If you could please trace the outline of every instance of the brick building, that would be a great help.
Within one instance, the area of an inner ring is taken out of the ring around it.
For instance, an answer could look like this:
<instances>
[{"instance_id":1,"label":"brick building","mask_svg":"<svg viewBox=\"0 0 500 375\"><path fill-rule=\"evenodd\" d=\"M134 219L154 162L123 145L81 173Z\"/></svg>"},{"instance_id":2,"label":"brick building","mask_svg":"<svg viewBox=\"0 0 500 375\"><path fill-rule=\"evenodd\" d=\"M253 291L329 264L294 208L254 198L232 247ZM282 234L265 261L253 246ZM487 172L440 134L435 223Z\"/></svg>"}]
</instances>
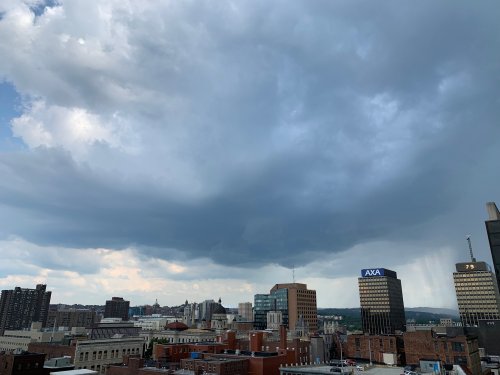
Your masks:
<instances>
[{"instance_id":1,"label":"brick building","mask_svg":"<svg viewBox=\"0 0 500 375\"><path fill-rule=\"evenodd\" d=\"M74 327L80 327L91 328L98 321L97 314L95 310L85 309L77 309L69 308L71 309L49 310L48 315L46 326L49 327L64 327L70 329Z\"/></svg>"},{"instance_id":2,"label":"brick building","mask_svg":"<svg viewBox=\"0 0 500 375\"><path fill-rule=\"evenodd\" d=\"M278 375L280 365L286 365L310 363L310 342L297 339L287 340L287 332L285 327L281 325L279 340L268 336L268 332L258 331L251 331L247 340L236 339L236 332L228 332L216 343L156 344L153 349L153 358L158 361L161 367L175 367L177 364L187 371L199 367L204 369L209 367L222 373L230 368L218 365L219 361L247 360L248 364L248 375ZM232 369L239 368L243 371L246 366L234 362ZM191 358L193 352L198 354L196 358ZM195 359L199 361L190 361Z\"/></svg>"},{"instance_id":3,"label":"brick building","mask_svg":"<svg viewBox=\"0 0 500 375\"><path fill-rule=\"evenodd\" d=\"M120 318L124 321L127 321L129 318L129 312L130 302L125 300L121 297L112 297L112 299L106 301L104 314L104 318Z\"/></svg>"},{"instance_id":4,"label":"brick building","mask_svg":"<svg viewBox=\"0 0 500 375\"><path fill-rule=\"evenodd\" d=\"M482 373L477 338L463 335L457 328L447 330L446 334L439 334L432 330L409 332L404 333L403 336L406 359L406 364L411 365L419 365L420 360L430 360L439 361L444 364L465 366L470 370L473 375L479 375Z\"/></svg>"},{"instance_id":5,"label":"brick building","mask_svg":"<svg viewBox=\"0 0 500 375\"><path fill-rule=\"evenodd\" d=\"M196 374L201 373L203 374L208 373L213 373L219 375L234 375L232 374L244 375L248 375L249 360L246 358L221 358L206 356L206 355L201 358L189 358L181 360L181 369L192 371Z\"/></svg>"},{"instance_id":6,"label":"brick building","mask_svg":"<svg viewBox=\"0 0 500 375\"><path fill-rule=\"evenodd\" d=\"M19 354L9 353L0 353L0 375L46 375L44 367L45 354L38 353L24 352Z\"/></svg>"},{"instance_id":7,"label":"brick building","mask_svg":"<svg viewBox=\"0 0 500 375\"><path fill-rule=\"evenodd\" d=\"M383 353L388 353L396 355L398 365L402 365L405 364L405 352L403 338L401 335L374 335L355 334L347 336L347 341L346 350L344 354L346 357L365 360L370 360L376 363L384 363Z\"/></svg>"},{"instance_id":8,"label":"brick building","mask_svg":"<svg viewBox=\"0 0 500 375\"><path fill-rule=\"evenodd\" d=\"M68 345L49 343L41 343L33 342L28 345L28 351L38 353L44 353L47 360L54 358L64 357L67 356L71 357L73 363L75 355L76 345Z\"/></svg>"}]
</instances>

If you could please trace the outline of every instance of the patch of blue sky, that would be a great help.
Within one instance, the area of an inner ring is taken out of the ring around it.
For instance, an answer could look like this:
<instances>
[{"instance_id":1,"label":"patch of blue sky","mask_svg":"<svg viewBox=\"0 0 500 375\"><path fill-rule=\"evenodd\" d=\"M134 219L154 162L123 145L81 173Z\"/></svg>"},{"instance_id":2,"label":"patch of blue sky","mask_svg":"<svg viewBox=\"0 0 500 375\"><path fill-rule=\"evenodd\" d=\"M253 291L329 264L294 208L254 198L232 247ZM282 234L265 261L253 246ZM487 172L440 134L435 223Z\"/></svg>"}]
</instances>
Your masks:
<instances>
[{"instance_id":1,"label":"patch of blue sky","mask_svg":"<svg viewBox=\"0 0 500 375\"><path fill-rule=\"evenodd\" d=\"M59 5L59 1L57 0L44 0L46 1L41 1L30 5L30 9L37 17L41 15L45 12L46 8L54 7Z\"/></svg>"},{"instance_id":2,"label":"patch of blue sky","mask_svg":"<svg viewBox=\"0 0 500 375\"><path fill-rule=\"evenodd\" d=\"M15 149L25 148L23 142L18 138L13 136L11 128L11 120L16 117L20 116L22 111L22 103L21 98L12 84L4 81L0 83L0 151L17 150Z\"/></svg>"}]
</instances>

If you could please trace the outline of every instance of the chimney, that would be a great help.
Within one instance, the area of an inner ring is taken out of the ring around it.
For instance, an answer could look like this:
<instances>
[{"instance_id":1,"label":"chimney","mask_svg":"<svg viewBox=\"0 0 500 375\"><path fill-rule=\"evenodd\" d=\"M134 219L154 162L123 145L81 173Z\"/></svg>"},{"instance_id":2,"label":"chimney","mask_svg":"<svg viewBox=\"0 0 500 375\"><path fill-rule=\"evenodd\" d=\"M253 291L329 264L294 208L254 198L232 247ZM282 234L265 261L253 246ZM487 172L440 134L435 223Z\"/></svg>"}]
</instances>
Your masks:
<instances>
[{"instance_id":1,"label":"chimney","mask_svg":"<svg viewBox=\"0 0 500 375\"><path fill-rule=\"evenodd\" d=\"M250 351L256 352L260 351L263 343L263 333L261 332L252 332L250 335Z\"/></svg>"},{"instance_id":2,"label":"chimney","mask_svg":"<svg viewBox=\"0 0 500 375\"><path fill-rule=\"evenodd\" d=\"M226 342L228 349L233 350L237 349L236 348L236 333L233 331L227 331L227 337Z\"/></svg>"},{"instance_id":3,"label":"chimney","mask_svg":"<svg viewBox=\"0 0 500 375\"><path fill-rule=\"evenodd\" d=\"M287 346L287 330L285 325L280 325L280 349L286 350Z\"/></svg>"}]
</instances>

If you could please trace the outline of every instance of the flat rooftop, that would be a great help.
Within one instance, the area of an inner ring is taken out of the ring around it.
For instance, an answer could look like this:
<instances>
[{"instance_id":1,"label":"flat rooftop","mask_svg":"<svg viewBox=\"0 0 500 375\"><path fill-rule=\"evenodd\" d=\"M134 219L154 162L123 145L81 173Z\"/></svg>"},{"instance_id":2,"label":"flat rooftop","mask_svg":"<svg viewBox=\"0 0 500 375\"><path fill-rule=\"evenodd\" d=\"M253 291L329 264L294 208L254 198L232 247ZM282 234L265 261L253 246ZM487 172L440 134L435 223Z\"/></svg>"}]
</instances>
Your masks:
<instances>
[{"instance_id":1,"label":"flat rooftop","mask_svg":"<svg viewBox=\"0 0 500 375\"><path fill-rule=\"evenodd\" d=\"M370 375L399 375L403 373L404 369L403 367L383 366L378 366L367 369L363 371L357 371L355 367L349 366L345 366L344 370L346 374L351 374L351 371L354 370L354 374L359 375L365 374ZM332 366L326 365L316 366L312 365L310 366L282 367L279 369L286 369L286 373L295 373L300 374L304 373L311 374L341 374L339 373L334 373L330 372L330 368L338 366Z\"/></svg>"}]
</instances>

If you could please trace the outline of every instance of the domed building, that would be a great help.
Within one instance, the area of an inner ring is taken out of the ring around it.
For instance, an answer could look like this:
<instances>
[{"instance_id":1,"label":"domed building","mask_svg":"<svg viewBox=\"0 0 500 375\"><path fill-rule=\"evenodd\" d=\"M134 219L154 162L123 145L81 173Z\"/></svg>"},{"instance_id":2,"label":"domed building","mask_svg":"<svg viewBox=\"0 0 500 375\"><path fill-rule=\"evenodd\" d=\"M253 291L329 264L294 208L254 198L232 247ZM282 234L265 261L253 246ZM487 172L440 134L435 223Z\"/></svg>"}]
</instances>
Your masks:
<instances>
[{"instance_id":1,"label":"domed building","mask_svg":"<svg viewBox=\"0 0 500 375\"><path fill-rule=\"evenodd\" d=\"M227 314L226 309L222 306L220 297L218 303L219 304L216 304L212 312L211 323L211 329L215 329L216 331L220 331L228 329L227 328Z\"/></svg>"},{"instance_id":2,"label":"domed building","mask_svg":"<svg viewBox=\"0 0 500 375\"><path fill-rule=\"evenodd\" d=\"M179 331L183 331L188 329L189 327L185 324L181 322L176 321L174 322L169 323L165 326L165 330Z\"/></svg>"}]
</instances>

